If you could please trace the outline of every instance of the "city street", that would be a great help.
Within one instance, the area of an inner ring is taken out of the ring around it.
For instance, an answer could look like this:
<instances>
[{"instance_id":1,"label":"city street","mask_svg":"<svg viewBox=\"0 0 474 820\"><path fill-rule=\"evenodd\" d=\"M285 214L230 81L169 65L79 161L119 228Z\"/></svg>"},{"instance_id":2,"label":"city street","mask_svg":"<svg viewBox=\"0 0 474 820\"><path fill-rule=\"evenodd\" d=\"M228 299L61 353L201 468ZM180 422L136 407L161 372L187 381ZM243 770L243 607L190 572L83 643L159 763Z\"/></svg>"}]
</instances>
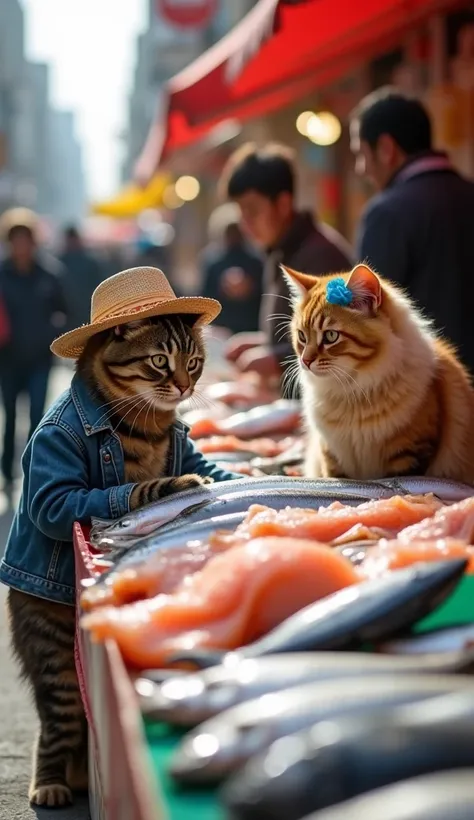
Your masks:
<instances>
[{"instance_id":1,"label":"city street","mask_svg":"<svg viewBox=\"0 0 474 820\"><path fill-rule=\"evenodd\" d=\"M5 613L6 588L0 584L0 725L1 729L0 750L0 820L33 820L37 818L44 820L88 820L89 816L86 800L64 811L39 809L35 811L28 803L27 792L30 775L31 748L36 726L36 722L28 691L19 682L16 669L10 654L8 634ZM8 505L4 496L0 493L0 544L3 551L12 517L12 512ZM51 387L51 400L67 387L72 371L58 367L54 372ZM23 407L19 421L19 451L25 440L28 424L27 407ZM18 480L15 503L22 484Z\"/></svg>"}]
</instances>

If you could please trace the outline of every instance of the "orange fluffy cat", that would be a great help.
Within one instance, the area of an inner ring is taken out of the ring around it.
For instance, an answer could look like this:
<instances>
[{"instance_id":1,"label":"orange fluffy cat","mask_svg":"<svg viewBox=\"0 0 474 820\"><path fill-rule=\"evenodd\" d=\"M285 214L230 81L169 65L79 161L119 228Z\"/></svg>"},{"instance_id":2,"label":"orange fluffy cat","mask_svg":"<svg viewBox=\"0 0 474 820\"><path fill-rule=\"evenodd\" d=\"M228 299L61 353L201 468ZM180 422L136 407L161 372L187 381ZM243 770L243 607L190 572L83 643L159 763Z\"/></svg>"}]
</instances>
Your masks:
<instances>
[{"instance_id":1,"label":"orange fluffy cat","mask_svg":"<svg viewBox=\"0 0 474 820\"><path fill-rule=\"evenodd\" d=\"M295 299L292 335L294 348L299 358L304 410L309 433L309 443L305 474L311 477L339 477L366 479L402 475L427 475L474 483L474 392L468 374L449 345L435 336L428 323L400 290L380 278L365 265L358 265L348 274L317 278L283 267Z\"/></svg>"}]
</instances>

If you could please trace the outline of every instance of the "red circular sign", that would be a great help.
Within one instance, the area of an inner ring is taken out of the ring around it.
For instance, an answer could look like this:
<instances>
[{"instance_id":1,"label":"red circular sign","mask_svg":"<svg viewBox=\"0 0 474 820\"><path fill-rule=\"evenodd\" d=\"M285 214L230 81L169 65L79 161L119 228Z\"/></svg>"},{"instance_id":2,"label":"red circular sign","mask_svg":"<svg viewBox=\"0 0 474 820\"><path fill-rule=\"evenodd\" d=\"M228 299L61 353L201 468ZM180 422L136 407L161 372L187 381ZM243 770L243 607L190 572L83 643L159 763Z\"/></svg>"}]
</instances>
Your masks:
<instances>
[{"instance_id":1,"label":"red circular sign","mask_svg":"<svg viewBox=\"0 0 474 820\"><path fill-rule=\"evenodd\" d=\"M157 4L157 11L160 16L169 22L179 27L192 28L198 28L204 26L214 15L217 9L217 0L156 0Z\"/></svg>"}]
</instances>

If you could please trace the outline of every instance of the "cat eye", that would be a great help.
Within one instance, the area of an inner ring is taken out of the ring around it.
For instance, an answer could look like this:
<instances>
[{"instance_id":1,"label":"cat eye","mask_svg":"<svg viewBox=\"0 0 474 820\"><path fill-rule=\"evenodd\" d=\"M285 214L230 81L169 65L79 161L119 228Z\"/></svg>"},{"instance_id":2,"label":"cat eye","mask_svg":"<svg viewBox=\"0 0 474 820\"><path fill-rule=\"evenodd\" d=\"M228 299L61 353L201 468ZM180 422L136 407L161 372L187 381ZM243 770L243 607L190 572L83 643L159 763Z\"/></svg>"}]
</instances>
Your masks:
<instances>
[{"instance_id":1,"label":"cat eye","mask_svg":"<svg viewBox=\"0 0 474 820\"><path fill-rule=\"evenodd\" d=\"M323 334L323 340L324 344L333 344L338 340L339 336L340 335L338 331L332 330L326 330Z\"/></svg>"},{"instance_id":2,"label":"cat eye","mask_svg":"<svg viewBox=\"0 0 474 820\"><path fill-rule=\"evenodd\" d=\"M298 341L302 344L306 344L306 336L303 330L298 330Z\"/></svg>"},{"instance_id":3,"label":"cat eye","mask_svg":"<svg viewBox=\"0 0 474 820\"><path fill-rule=\"evenodd\" d=\"M187 367L188 371L195 370L198 366L200 360L196 357L194 357L190 359L189 358Z\"/></svg>"},{"instance_id":4,"label":"cat eye","mask_svg":"<svg viewBox=\"0 0 474 820\"><path fill-rule=\"evenodd\" d=\"M152 361L155 367L159 369L164 369L167 365L167 357L163 355L156 355L152 357Z\"/></svg>"}]
</instances>

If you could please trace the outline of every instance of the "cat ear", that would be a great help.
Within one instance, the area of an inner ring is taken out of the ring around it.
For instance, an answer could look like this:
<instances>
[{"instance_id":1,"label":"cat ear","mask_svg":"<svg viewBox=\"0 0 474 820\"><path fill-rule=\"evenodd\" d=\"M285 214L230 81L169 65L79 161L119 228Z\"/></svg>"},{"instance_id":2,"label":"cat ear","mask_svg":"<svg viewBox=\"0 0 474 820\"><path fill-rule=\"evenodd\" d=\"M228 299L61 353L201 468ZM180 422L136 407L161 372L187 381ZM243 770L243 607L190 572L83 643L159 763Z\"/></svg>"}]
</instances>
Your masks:
<instances>
[{"instance_id":1,"label":"cat ear","mask_svg":"<svg viewBox=\"0 0 474 820\"><path fill-rule=\"evenodd\" d=\"M377 275L366 265L360 264L353 269L347 282L347 286L353 294L353 300L350 307L357 310L368 311L374 311L379 308L382 300L382 289L380 281Z\"/></svg>"},{"instance_id":2,"label":"cat ear","mask_svg":"<svg viewBox=\"0 0 474 820\"><path fill-rule=\"evenodd\" d=\"M285 279L293 296L298 300L303 299L315 285L317 281L316 277L313 277L303 273L294 270L282 264L280 267L283 273Z\"/></svg>"}]
</instances>

